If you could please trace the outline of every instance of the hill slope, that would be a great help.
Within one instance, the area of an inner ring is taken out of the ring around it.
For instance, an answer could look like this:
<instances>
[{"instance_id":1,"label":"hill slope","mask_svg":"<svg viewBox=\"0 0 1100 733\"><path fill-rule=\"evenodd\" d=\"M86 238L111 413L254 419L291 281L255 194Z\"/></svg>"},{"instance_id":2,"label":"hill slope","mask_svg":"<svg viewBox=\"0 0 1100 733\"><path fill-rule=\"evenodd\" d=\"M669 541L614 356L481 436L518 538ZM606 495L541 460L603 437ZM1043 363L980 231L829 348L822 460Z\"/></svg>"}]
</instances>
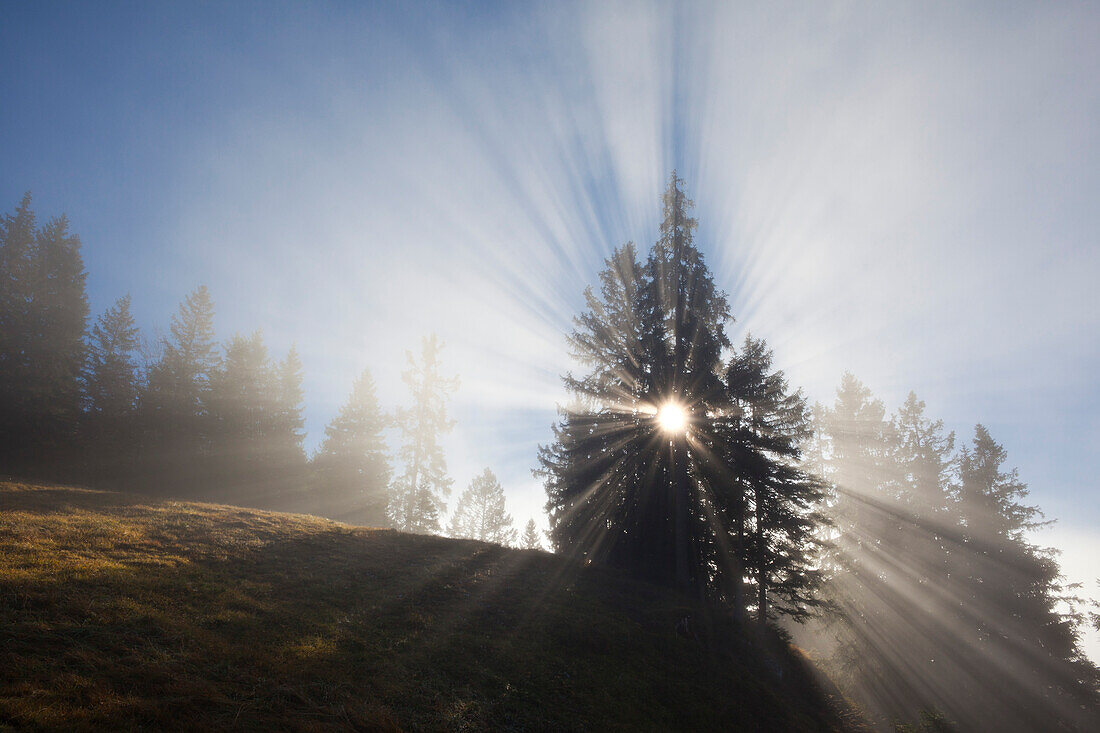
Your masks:
<instances>
[{"instance_id":1,"label":"hill slope","mask_svg":"<svg viewBox=\"0 0 1100 733\"><path fill-rule=\"evenodd\" d=\"M632 583L597 568L582 568L546 553L512 550L481 543L350 527L318 518L66 488L0 483L0 727L57 728L425 729L564 730L578 729L827 730L840 727L795 656L780 648L766 656L731 627L661 590Z\"/></svg>"}]
</instances>

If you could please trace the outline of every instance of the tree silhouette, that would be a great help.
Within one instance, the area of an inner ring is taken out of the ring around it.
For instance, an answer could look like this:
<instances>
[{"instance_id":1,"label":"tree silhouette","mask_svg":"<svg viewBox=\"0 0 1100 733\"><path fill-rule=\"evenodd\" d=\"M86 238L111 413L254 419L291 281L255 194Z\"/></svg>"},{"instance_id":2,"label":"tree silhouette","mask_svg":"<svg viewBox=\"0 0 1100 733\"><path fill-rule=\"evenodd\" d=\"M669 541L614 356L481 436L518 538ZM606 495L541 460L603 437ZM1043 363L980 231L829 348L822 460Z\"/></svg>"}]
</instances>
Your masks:
<instances>
[{"instance_id":1,"label":"tree silhouette","mask_svg":"<svg viewBox=\"0 0 1100 733\"><path fill-rule=\"evenodd\" d=\"M755 603L761 617L767 615L769 588L788 601L778 610L800 616L806 614L818 576L813 567L815 506L822 496L820 485L798 467L802 442L808 437L806 408L800 394L789 394L781 373L772 373L763 342L746 342L755 359L753 379L739 378L752 359L725 364L722 357L730 345L724 329L731 319L725 295L718 291L692 238L697 222L687 214L692 204L683 193L681 180L673 173L663 198L664 212L659 238L642 266L631 243L614 251L600 276L600 291L585 290L587 310L576 318L570 341L574 358L588 370L584 376L563 378L575 401L563 409L553 443L540 449L538 476L545 479L553 545L563 553L615 565L654 582L729 602L739 609L747 603L738 591L746 572L754 569ZM678 419L663 419L670 410Z\"/></svg>"},{"instance_id":2,"label":"tree silhouette","mask_svg":"<svg viewBox=\"0 0 1100 733\"><path fill-rule=\"evenodd\" d=\"M0 218L0 470L25 476L58 479L71 474L76 457L75 445L82 407L81 382L85 365L85 333L88 309L79 237L69 233L67 220L63 215L38 227L28 192L13 213Z\"/></svg>"},{"instance_id":3,"label":"tree silhouette","mask_svg":"<svg viewBox=\"0 0 1100 733\"><path fill-rule=\"evenodd\" d=\"M453 537L475 539L510 546L516 542L517 533L513 526L512 516L506 512L504 491L497 478L488 467L481 474L474 478L460 497L448 529L448 534Z\"/></svg>"},{"instance_id":4,"label":"tree silhouette","mask_svg":"<svg viewBox=\"0 0 1100 733\"><path fill-rule=\"evenodd\" d=\"M204 490L237 503L256 505L266 490L267 468L265 446L269 418L274 409L270 399L272 391L271 366L266 347L259 331L248 336L236 335L226 345L219 366L210 377L209 393L206 399L208 411L207 431L209 442L209 475Z\"/></svg>"},{"instance_id":5,"label":"tree silhouette","mask_svg":"<svg viewBox=\"0 0 1100 733\"><path fill-rule=\"evenodd\" d=\"M325 439L312 461L311 492L308 504L309 510L337 520L370 526L388 526L389 483L391 471L383 433L388 421L379 404L374 382L368 370L364 370L354 383L351 394L339 413L325 429Z\"/></svg>"},{"instance_id":6,"label":"tree silhouette","mask_svg":"<svg viewBox=\"0 0 1100 733\"><path fill-rule=\"evenodd\" d=\"M447 416L446 405L448 394L458 388L457 378L445 378L440 373L439 355L443 343L433 334L422 340L421 358L418 363L410 351L406 354L408 367L402 376L409 388L412 399L411 407L397 410L396 423L401 430L403 443L400 453L405 471L394 481L389 509L390 517L395 527L405 531L424 533L440 532L440 517L445 508L444 500L450 493L452 481L447 475L446 461L439 441L442 435L453 427L453 423Z\"/></svg>"},{"instance_id":7,"label":"tree silhouette","mask_svg":"<svg viewBox=\"0 0 1100 733\"><path fill-rule=\"evenodd\" d=\"M264 448L267 474L270 480L268 505L277 508L289 508L299 501L301 496L307 492L307 462L303 444L305 438L303 409L304 395L302 384L303 378L303 366L296 347L292 345L283 360L272 367L270 378L268 405L270 412L265 421L265 444Z\"/></svg>"},{"instance_id":8,"label":"tree silhouette","mask_svg":"<svg viewBox=\"0 0 1100 733\"><path fill-rule=\"evenodd\" d=\"M125 296L98 317L92 329L88 352L87 374L85 379L87 402L83 423L83 442L86 452L87 479L94 485L114 485L132 476L135 470L137 433L136 410L140 387L136 355L140 341L139 331L131 313L129 296Z\"/></svg>"},{"instance_id":9,"label":"tree silhouette","mask_svg":"<svg viewBox=\"0 0 1100 733\"><path fill-rule=\"evenodd\" d=\"M151 488L170 494L195 495L203 491L202 480L209 477L210 434L211 428L209 408L210 382L219 364L213 327L214 305L208 290L202 286L187 296L171 320L169 337L164 340L162 358L150 368L147 388L142 398L141 413L145 436L146 471Z\"/></svg>"},{"instance_id":10,"label":"tree silhouette","mask_svg":"<svg viewBox=\"0 0 1100 733\"><path fill-rule=\"evenodd\" d=\"M747 336L742 347L730 360L725 374L729 408L716 423L712 432L716 437L710 454L723 457L720 465L731 492L723 492L732 519L736 558L741 560L734 579L747 575L755 585L757 618L764 622L769 616L769 600L775 605L775 610L794 619L804 619L821 603L816 594L822 580L819 559L823 544L821 529L826 520L820 510L826 497L824 485L801 466L802 448L812 434L809 412L801 392L790 392L783 372L772 368L772 354L763 341ZM736 589L735 598L742 597L742 590Z\"/></svg>"},{"instance_id":11,"label":"tree silhouette","mask_svg":"<svg viewBox=\"0 0 1100 733\"><path fill-rule=\"evenodd\" d=\"M526 524L522 535L520 539L520 546L525 549L543 549L542 541L536 525L535 521L532 517Z\"/></svg>"}]
</instances>

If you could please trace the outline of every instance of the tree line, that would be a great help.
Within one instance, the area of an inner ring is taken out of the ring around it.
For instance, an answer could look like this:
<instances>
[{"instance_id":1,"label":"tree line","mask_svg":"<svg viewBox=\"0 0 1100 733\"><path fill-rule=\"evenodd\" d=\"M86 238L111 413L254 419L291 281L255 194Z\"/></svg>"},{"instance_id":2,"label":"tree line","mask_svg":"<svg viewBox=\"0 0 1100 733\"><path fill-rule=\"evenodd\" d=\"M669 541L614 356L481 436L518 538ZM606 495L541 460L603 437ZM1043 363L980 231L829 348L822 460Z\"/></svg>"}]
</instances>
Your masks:
<instances>
[{"instance_id":1,"label":"tree line","mask_svg":"<svg viewBox=\"0 0 1100 733\"><path fill-rule=\"evenodd\" d=\"M1061 579L1055 554L1032 545L1027 533L1042 520L1002 448L980 424L969 444L959 446L913 394L892 416L851 374L844 377L833 406L812 405L777 366L765 340L747 334L734 345L731 310L694 242L692 204L674 173L665 192L659 238L644 258L631 242L613 251L575 322L569 345L583 372L563 376L574 400L562 408L552 442L539 450L537 475L545 482L552 549L580 560L600 562L724 608L745 625L778 624L825 646L836 675L859 700L881 715L911 717L920 709L936 709L968 727L1020 730L1086 728L1096 717L1097 672L1077 646L1080 618ZM518 538L499 482L488 468L472 480L446 522L452 486L441 441L453 424L446 405L458 382L443 369L440 340L427 336L402 373L409 401L391 414L382 408L369 370L360 374L313 456L303 451L302 364L294 350L273 359L258 332L216 342L212 295L200 286L181 303L164 338L143 338L124 296L88 325L89 311L79 242L63 217L38 225L28 197L0 221L0 472L14 476L311 513L353 523L537 547L541 538L533 519ZM385 438L390 430L400 437L396 469Z\"/></svg>"},{"instance_id":2,"label":"tree line","mask_svg":"<svg viewBox=\"0 0 1100 733\"><path fill-rule=\"evenodd\" d=\"M28 193L16 208L0 220L0 472L14 478L69 482L176 498L214 500L262 508L306 512L362 525L395 527L413 532L440 532L452 484L439 440L454 425L447 415L447 402L458 381L441 373L441 342L434 335L424 338L418 358L409 352L403 377L412 405L390 413L382 408L370 371L364 369L312 457L303 450L303 365L293 346L281 359L272 358L260 332L234 335L222 345L215 338L213 297L204 286L189 294L172 317L165 338L144 338L136 324L129 295L120 298L90 324L81 244L63 216L39 226ZM456 535L501 542L517 542L499 483L488 469L464 492L449 530ZM392 428L400 435L401 472L394 474L385 433ZM527 535L529 547L542 544Z\"/></svg>"},{"instance_id":3,"label":"tree line","mask_svg":"<svg viewBox=\"0 0 1100 733\"><path fill-rule=\"evenodd\" d=\"M577 316L568 342L583 372L562 377L574 400L561 408L552 443L540 448L538 475L546 484L553 549L579 559L601 562L729 609L734 618L760 625L810 621L816 643L823 640L836 674L856 698L882 717L913 718L923 709L931 722L951 720L975 730L1085 730L1098 719L1097 670L1080 651L1077 634L1081 619L1062 585L1055 553L1032 546L1027 534L1041 519L1038 510L1023 503L1027 488L1005 464L1004 450L980 424L970 445L959 447L913 394L892 417L851 374L845 376L833 407L812 406L776 366L765 340L747 335L735 346L726 330L733 322L727 297L717 287L693 239L697 224L679 178L673 173L664 195L659 237L643 260L632 242L616 249L599 276L599 287L585 290L586 309Z\"/></svg>"},{"instance_id":4,"label":"tree line","mask_svg":"<svg viewBox=\"0 0 1100 733\"><path fill-rule=\"evenodd\" d=\"M827 514L832 518L829 547L821 561L826 573L825 593L831 612L816 620L814 630L830 654L834 672L880 715L914 714L919 709L938 709L965 729L1024 730L1086 730L1097 722L1097 670L1077 645L1083 605L1061 578L1056 550L1035 546L1027 533L1046 524L1039 508L1026 504L1027 486L1007 463L1007 452L980 423L967 443L957 444L956 436L926 414L925 403L912 393L891 415L860 381L846 373L832 406L814 406L815 437L806 458L830 486Z\"/></svg>"}]
</instances>

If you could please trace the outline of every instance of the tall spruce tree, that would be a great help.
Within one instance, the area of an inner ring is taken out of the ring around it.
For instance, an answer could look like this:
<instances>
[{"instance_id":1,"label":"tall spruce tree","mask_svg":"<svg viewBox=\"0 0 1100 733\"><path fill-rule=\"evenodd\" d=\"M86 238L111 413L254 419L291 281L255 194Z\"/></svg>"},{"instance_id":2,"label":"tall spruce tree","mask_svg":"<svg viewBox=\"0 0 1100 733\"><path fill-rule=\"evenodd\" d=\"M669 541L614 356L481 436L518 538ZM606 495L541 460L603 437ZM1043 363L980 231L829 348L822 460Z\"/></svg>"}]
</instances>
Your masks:
<instances>
[{"instance_id":1,"label":"tall spruce tree","mask_svg":"<svg viewBox=\"0 0 1100 733\"><path fill-rule=\"evenodd\" d=\"M81 385L85 360L85 333L88 309L79 237L70 233L64 215L39 227L31 207L30 193L25 195L14 213L0 218L0 471L21 475L56 479L71 476L77 457L75 447L81 411Z\"/></svg>"},{"instance_id":2,"label":"tall spruce tree","mask_svg":"<svg viewBox=\"0 0 1100 733\"><path fill-rule=\"evenodd\" d=\"M820 603L816 593L821 582L820 558L824 539L820 531L826 520L821 512L826 497L824 484L801 466L802 450L812 434L809 411L801 391L790 392L784 373L772 368L773 356L764 341L747 336L741 349L729 360L725 382L731 408L715 433L721 439L715 443L716 452L726 451L726 465L734 467L731 485L739 490L729 506L734 516L734 547L741 560L739 571L754 582L756 614L762 623L772 610L797 620L805 619Z\"/></svg>"},{"instance_id":3,"label":"tall spruce tree","mask_svg":"<svg viewBox=\"0 0 1100 733\"><path fill-rule=\"evenodd\" d=\"M394 527L405 531L423 533L439 533L440 517L445 508L445 498L449 495L453 481L447 474L446 462L440 440L443 434L454 427L446 411L448 395L458 387L457 378L443 377L441 373L440 352L444 344L433 334L423 339L419 362L407 351L408 367L402 376L410 391L412 402L411 407L398 410L395 419L404 440L399 453L404 464L403 473L395 479L392 489L389 512Z\"/></svg>"},{"instance_id":4,"label":"tall spruce tree","mask_svg":"<svg viewBox=\"0 0 1100 733\"><path fill-rule=\"evenodd\" d=\"M515 544L517 537L512 516L506 512L504 491L498 479L488 467L483 472L474 478L460 497L448 528L448 533L451 537L473 539L505 545Z\"/></svg>"},{"instance_id":5,"label":"tall spruce tree","mask_svg":"<svg viewBox=\"0 0 1100 733\"><path fill-rule=\"evenodd\" d=\"M822 444L818 467L834 491L830 511L835 530L823 567L828 576L824 594L836 611L829 619L838 643L832 659L854 688L874 690L867 696L877 701L893 697L892 683L897 657L874 653L883 640L894 637L897 617L887 605L867 601L891 594L886 583L891 564L881 547L897 526L895 513L891 510L897 494L893 460L895 442L884 404L850 372L844 374L832 407L821 410L815 432Z\"/></svg>"},{"instance_id":6,"label":"tall spruce tree","mask_svg":"<svg viewBox=\"0 0 1100 733\"><path fill-rule=\"evenodd\" d=\"M351 394L339 413L325 429L325 439L311 463L311 491L306 510L346 522L375 527L388 526L389 484L391 473L388 452L383 433L389 421L379 404L374 382L368 370L364 370L354 383Z\"/></svg>"},{"instance_id":7,"label":"tall spruce tree","mask_svg":"<svg viewBox=\"0 0 1100 733\"><path fill-rule=\"evenodd\" d=\"M952 479L952 435L944 434L943 423L926 417L924 403L911 393L896 413L886 420L882 403L850 374L844 375L836 402L821 428L830 441L830 472L837 492L833 513L839 532L835 553L827 564L830 575L828 598L838 611L834 630L839 641L835 658L869 708L883 716L914 717L920 709L945 709L952 713L952 668L963 655L953 627L952 582L948 572L950 536L948 494Z\"/></svg>"},{"instance_id":8,"label":"tall spruce tree","mask_svg":"<svg viewBox=\"0 0 1100 733\"><path fill-rule=\"evenodd\" d=\"M210 472L205 490L225 500L250 505L266 503L270 480L267 447L269 426L275 411L274 396L275 387L272 366L260 332L255 332L249 336L236 335L227 343L219 366L210 377L209 393L206 398Z\"/></svg>"},{"instance_id":9,"label":"tall spruce tree","mask_svg":"<svg viewBox=\"0 0 1100 733\"><path fill-rule=\"evenodd\" d=\"M1045 524L1039 509L1021 502L1029 494L1016 469L1005 470L1006 450L994 441L985 426L978 424L970 447L964 446L959 455L959 479L953 509L959 528L950 558L950 569L960 601L958 609L959 623L973 630L972 653L996 664L983 680L1002 690L1013 690L1014 703L1007 707L1013 725L1037 730L1052 725L1085 727L1100 723L1100 703L1097 668L1086 660L1078 644L1078 628L1084 618L1060 609L1066 595L1055 550L1043 550L1030 542L1028 532Z\"/></svg>"},{"instance_id":10,"label":"tall spruce tree","mask_svg":"<svg viewBox=\"0 0 1100 733\"><path fill-rule=\"evenodd\" d=\"M303 385L303 366L296 347L292 345L283 360L274 366L271 378L270 412L266 421L265 450L268 474L271 478L268 501L272 507L290 509L300 502L300 498L308 493L307 478L307 461L303 444L305 437L303 407L304 398Z\"/></svg>"},{"instance_id":11,"label":"tall spruce tree","mask_svg":"<svg viewBox=\"0 0 1100 733\"><path fill-rule=\"evenodd\" d=\"M538 476L546 482L552 542L560 552L618 566L657 583L741 605L746 603L737 591L750 561L756 562L757 604L765 615L769 589L792 602L780 610L805 613L816 574L813 568L811 531L818 519L811 508L822 494L816 482L798 468L799 444L805 437L805 405L800 396L788 394L781 373L773 378L772 402L757 402L758 415L770 414L755 441L750 440L743 407L753 401L746 382L730 379L722 355L730 345L724 329L731 319L726 298L716 287L693 240L696 224L679 178L673 173L663 199L664 211L659 238L643 266L630 243L614 251L600 276L600 291L585 290L587 310L576 318L570 341L573 356L588 372L581 378L568 373L563 380L575 397L555 427L555 442L540 449ZM735 517L745 518L750 463L759 479L759 533L751 544ZM670 409L682 416L684 425L660 417ZM772 421L787 431L782 439L768 433Z\"/></svg>"},{"instance_id":12,"label":"tall spruce tree","mask_svg":"<svg viewBox=\"0 0 1100 733\"><path fill-rule=\"evenodd\" d=\"M98 317L91 331L88 352L86 383L87 404L83 424L86 478L92 485L114 485L133 477L136 467L136 409L140 386L136 356L140 343L140 334L130 310L130 296L125 296Z\"/></svg>"},{"instance_id":13,"label":"tall spruce tree","mask_svg":"<svg viewBox=\"0 0 1100 733\"><path fill-rule=\"evenodd\" d=\"M169 337L163 341L161 358L150 369L140 407L143 433L144 468L150 490L169 494L196 495L203 493L202 481L210 475L210 449L211 425L209 409L210 382L219 364L213 326L214 308L211 296L205 286L201 286L187 296L171 320Z\"/></svg>"}]
</instances>

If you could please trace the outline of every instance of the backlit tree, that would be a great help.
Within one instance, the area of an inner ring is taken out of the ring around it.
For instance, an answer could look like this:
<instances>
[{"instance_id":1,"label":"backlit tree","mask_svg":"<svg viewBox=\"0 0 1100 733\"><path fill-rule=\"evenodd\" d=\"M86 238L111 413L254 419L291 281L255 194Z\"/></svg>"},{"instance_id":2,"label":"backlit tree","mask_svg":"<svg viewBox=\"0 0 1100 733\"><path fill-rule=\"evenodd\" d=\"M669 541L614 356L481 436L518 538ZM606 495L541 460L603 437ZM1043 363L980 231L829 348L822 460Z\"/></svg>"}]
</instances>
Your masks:
<instances>
[{"instance_id":1,"label":"backlit tree","mask_svg":"<svg viewBox=\"0 0 1100 733\"><path fill-rule=\"evenodd\" d=\"M405 468L393 483L388 511L394 527L408 532L435 533L440 531L440 517L445 509L445 499L449 495L453 481L447 474L446 462L440 440L454 425L447 415L447 398L458 387L457 378L441 375L440 353L443 343L433 334L423 339L420 360L416 361L411 352L407 352L408 367L402 376L413 400L410 407L397 410L395 421L402 434L402 446L399 453Z\"/></svg>"}]
</instances>

